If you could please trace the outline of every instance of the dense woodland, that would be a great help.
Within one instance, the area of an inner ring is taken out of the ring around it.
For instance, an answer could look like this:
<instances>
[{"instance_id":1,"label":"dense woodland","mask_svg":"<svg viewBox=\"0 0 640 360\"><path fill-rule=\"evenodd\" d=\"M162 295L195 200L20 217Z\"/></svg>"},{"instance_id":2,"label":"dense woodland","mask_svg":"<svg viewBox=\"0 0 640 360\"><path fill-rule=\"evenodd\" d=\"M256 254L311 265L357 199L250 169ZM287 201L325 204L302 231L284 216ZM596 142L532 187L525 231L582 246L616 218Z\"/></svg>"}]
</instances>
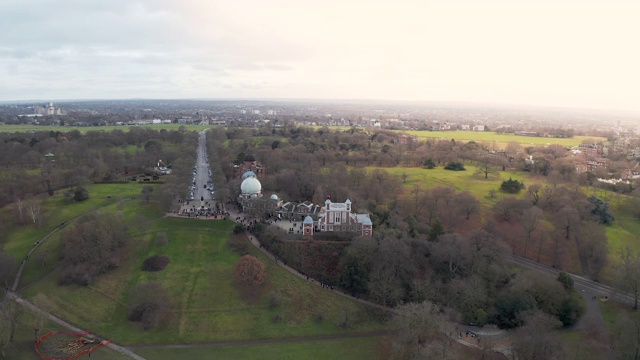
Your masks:
<instances>
[{"instance_id":1,"label":"dense woodland","mask_svg":"<svg viewBox=\"0 0 640 360\"><path fill-rule=\"evenodd\" d=\"M615 221L605 200L585 194L579 185L589 185L596 174L577 174L564 157L566 150L561 146L535 147L507 146L506 156L495 156L489 144L448 140L401 143L392 131L337 130L290 127L253 129L216 127L207 133L207 145L219 202L232 203L238 194L240 181L232 165L252 153L268 170L260 179L264 193L275 193L288 202L309 200L319 204L329 195L340 201L350 198L356 211L369 213L374 224L374 238L362 238L341 234L334 237L321 235L308 242L258 224L253 230L267 248L290 265L326 284L386 306L433 303L439 316L462 323L493 324L502 328L531 327L550 329L574 324L584 311L578 295L568 283L516 270L506 260L512 251L560 268L576 261L586 275L599 280L609 257L605 227ZM172 166L173 174L163 178L163 185L152 195L168 212L185 194L195 156L197 134L183 129L173 131L132 128L127 132L47 132L0 134L0 178L0 206L13 206L17 226L31 222L37 226L46 214L37 211L38 204L57 191L69 192L68 201L83 201L83 186L91 182L127 182L132 175L152 175L159 159ZM76 262L61 261L60 284L89 284L92 278L116 267L123 253L117 250L126 242L126 229L116 229L117 218L88 219L65 231L66 241L63 260L71 256ZM488 178L502 171L527 171L546 180L545 185L533 184L511 194L495 189L493 208L484 208L474 194L445 185L428 189L417 187L407 190L403 177L385 172L384 167L441 167L455 163L475 165L481 178ZM88 236L104 239L105 252L101 262L76 253ZM637 254L629 253L620 276L622 286L640 289L634 274L640 267ZM130 316L150 324L155 322L134 306ZM637 189L630 187L614 189L637 197ZM638 198L629 198L627 208L637 211ZM3 259L3 266L16 268L16 259ZM613 172L629 164L614 164ZM1 276L0 280L7 284L11 276ZM530 156L537 160L532 164L524 160ZM407 345L421 343L406 339Z\"/></svg>"}]
</instances>

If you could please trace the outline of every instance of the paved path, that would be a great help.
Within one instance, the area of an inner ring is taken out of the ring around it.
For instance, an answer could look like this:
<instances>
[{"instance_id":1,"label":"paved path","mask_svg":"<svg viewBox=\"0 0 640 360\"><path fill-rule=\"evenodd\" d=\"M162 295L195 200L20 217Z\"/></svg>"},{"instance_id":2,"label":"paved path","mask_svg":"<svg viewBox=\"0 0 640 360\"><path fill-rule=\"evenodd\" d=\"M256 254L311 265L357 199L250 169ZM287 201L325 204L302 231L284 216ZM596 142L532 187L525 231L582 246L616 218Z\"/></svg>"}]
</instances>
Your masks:
<instances>
[{"instance_id":1,"label":"paved path","mask_svg":"<svg viewBox=\"0 0 640 360\"><path fill-rule=\"evenodd\" d=\"M24 307L30 309L31 311L41 313L46 315L48 319L69 330L75 333L84 333L88 331L79 328L35 306L26 300L20 297L16 294L12 292L8 292L6 295L6 299L10 301L12 300ZM122 354L137 360L145 360L144 358L123 347L108 341L104 346L112 349ZM91 334L100 342L107 342L107 340L100 338L94 334Z\"/></svg>"}]
</instances>

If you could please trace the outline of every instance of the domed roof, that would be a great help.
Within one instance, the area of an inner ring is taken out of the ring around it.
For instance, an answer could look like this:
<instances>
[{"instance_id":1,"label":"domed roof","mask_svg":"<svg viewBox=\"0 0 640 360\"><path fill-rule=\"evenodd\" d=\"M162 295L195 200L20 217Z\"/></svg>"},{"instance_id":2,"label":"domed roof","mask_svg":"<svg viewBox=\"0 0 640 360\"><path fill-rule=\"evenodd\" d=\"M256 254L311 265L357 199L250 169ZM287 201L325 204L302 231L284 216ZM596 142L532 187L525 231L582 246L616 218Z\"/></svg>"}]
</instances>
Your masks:
<instances>
[{"instance_id":1,"label":"domed roof","mask_svg":"<svg viewBox=\"0 0 640 360\"><path fill-rule=\"evenodd\" d=\"M272 194L270 198L272 200L278 200L278 196L276 194Z\"/></svg>"},{"instance_id":2,"label":"domed roof","mask_svg":"<svg viewBox=\"0 0 640 360\"><path fill-rule=\"evenodd\" d=\"M255 176L251 176L243 180L241 184L241 193L244 194L256 194L260 193L261 189L261 184Z\"/></svg>"},{"instance_id":3,"label":"domed roof","mask_svg":"<svg viewBox=\"0 0 640 360\"><path fill-rule=\"evenodd\" d=\"M313 224L313 218L312 220L311 216L306 216L303 222L305 224Z\"/></svg>"},{"instance_id":4,"label":"domed roof","mask_svg":"<svg viewBox=\"0 0 640 360\"><path fill-rule=\"evenodd\" d=\"M243 161L246 162L252 162L256 161L256 157L255 159L254 155L248 154L244 157Z\"/></svg>"},{"instance_id":5,"label":"domed roof","mask_svg":"<svg viewBox=\"0 0 640 360\"><path fill-rule=\"evenodd\" d=\"M243 180L251 176L256 177L256 174L252 171L247 171L245 172L244 172L242 176L242 180Z\"/></svg>"}]
</instances>

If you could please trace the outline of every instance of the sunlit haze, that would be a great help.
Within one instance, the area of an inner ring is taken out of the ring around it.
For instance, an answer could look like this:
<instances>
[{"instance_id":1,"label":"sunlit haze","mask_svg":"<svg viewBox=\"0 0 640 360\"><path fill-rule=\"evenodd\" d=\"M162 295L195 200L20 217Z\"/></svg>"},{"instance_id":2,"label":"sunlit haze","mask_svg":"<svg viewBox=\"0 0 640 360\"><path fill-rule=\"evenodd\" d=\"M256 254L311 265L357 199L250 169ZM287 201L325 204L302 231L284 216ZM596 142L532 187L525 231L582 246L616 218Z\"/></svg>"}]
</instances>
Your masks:
<instances>
[{"instance_id":1,"label":"sunlit haze","mask_svg":"<svg viewBox=\"0 0 640 360\"><path fill-rule=\"evenodd\" d=\"M312 1L290 0L258 1L135 1L3 0L0 5L0 101L118 98L288 98L459 101L617 109L640 111L640 49L638 45L640 2L611 0L593 1L352 1Z\"/></svg>"}]
</instances>

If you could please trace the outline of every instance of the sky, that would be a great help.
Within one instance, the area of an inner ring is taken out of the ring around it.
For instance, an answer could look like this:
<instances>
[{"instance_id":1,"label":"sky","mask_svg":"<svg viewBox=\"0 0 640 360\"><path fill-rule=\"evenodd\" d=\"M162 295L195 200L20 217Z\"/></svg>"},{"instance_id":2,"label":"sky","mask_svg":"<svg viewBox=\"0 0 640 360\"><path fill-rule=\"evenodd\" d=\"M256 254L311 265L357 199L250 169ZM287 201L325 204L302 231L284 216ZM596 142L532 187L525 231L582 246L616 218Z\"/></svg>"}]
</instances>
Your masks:
<instances>
[{"instance_id":1,"label":"sky","mask_svg":"<svg viewBox=\"0 0 640 360\"><path fill-rule=\"evenodd\" d=\"M640 20L640 0L455 0L387 1L365 0L140 0L1 0L0 5L0 101L31 100L161 98L265 98L356 99L469 102L616 109L640 112Z\"/></svg>"}]
</instances>

